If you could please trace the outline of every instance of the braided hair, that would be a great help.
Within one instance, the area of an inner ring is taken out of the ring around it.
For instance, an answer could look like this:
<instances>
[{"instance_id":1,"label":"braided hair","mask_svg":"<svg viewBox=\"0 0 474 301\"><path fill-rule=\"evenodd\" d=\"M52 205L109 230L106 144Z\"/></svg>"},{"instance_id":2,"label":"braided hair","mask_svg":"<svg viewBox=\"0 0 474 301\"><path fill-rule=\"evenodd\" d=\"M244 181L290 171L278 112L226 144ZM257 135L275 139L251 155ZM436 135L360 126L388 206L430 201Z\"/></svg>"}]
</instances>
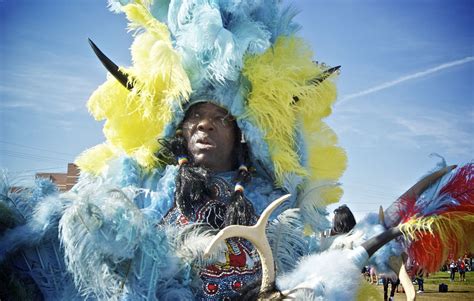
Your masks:
<instances>
[{"instance_id":1,"label":"braided hair","mask_svg":"<svg viewBox=\"0 0 474 301\"><path fill-rule=\"evenodd\" d=\"M178 129L174 137L170 139L160 139L159 142L163 147L157 154L157 158L161 161L167 164L179 164L179 169L176 178L176 188L174 196L176 205L180 212L189 219L192 219L195 215L194 209L196 205L205 203L211 197L211 190L210 183L211 171L204 167L196 165L190 157L187 148L187 143L185 138L181 129ZM240 165L237 173L234 179L235 185L230 202L227 208L224 220L224 226L235 224L244 225L249 225L253 223L253 218L255 215L253 206L244 196L244 185L250 181L251 175L248 165L250 161L247 143L236 139L234 146L235 154ZM236 133L236 137L241 137L240 131L234 120Z\"/></svg>"},{"instance_id":2,"label":"braided hair","mask_svg":"<svg viewBox=\"0 0 474 301\"><path fill-rule=\"evenodd\" d=\"M234 191L232 195L231 200L227 209L224 222L226 226L235 224L240 225L250 225L252 221L252 218L255 214L253 206L244 196L244 185L250 182L251 176L248 165L249 165L249 157L247 144L242 140L237 147L237 157L240 164L236 177L234 179L235 183ZM240 138L240 135L236 136Z\"/></svg>"}]
</instances>

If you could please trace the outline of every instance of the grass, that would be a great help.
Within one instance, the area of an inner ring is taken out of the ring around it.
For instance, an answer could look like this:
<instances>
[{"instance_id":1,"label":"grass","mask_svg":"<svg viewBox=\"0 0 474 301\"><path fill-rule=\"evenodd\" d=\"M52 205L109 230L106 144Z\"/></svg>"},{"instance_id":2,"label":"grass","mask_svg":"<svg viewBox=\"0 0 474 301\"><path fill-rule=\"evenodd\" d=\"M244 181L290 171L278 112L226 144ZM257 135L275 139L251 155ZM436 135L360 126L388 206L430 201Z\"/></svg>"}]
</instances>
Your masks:
<instances>
[{"instance_id":1,"label":"grass","mask_svg":"<svg viewBox=\"0 0 474 301\"><path fill-rule=\"evenodd\" d=\"M454 282L450 282L449 273L447 272L437 272L424 278L424 288L425 292L422 294L417 294L416 301L432 300L434 301L469 300L474 301L474 272L466 272L466 282L459 282L459 273L456 273L456 278ZM440 282L448 285L448 292L442 294L438 291ZM402 301L407 299L404 293L395 293L395 301ZM383 299L383 285L377 285L379 290ZM418 291L418 285L415 283L415 290ZM389 293L391 288L389 284Z\"/></svg>"}]
</instances>

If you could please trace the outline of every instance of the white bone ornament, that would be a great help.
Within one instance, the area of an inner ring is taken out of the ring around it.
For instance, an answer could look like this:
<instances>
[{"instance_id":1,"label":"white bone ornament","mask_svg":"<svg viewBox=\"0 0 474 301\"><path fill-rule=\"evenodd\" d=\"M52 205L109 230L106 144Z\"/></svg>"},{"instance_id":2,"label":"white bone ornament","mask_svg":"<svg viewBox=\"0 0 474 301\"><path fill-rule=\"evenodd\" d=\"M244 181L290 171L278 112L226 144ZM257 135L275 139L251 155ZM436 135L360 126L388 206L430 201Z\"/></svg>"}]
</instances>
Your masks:
<instances>
[{"instance_id":1,"label":"white bone ornament","mask_svg":"<svg viewBox=\"0 0 474 301\"><path fill-rule=\"evenodd\" d=\"M389 265L392 270L397 273L401 284L402 285L406 295L406 300L408 301L412 301L416 300L416 295L414 286L410 277L407 272L405 267L404 262L403 256L391 256L389 259Z\"/></svg>"},{"instance_id":2,"label":"white bone ornament","mask_svg":"<svg viewBox=\"0 0 474 301\"><path fill-rule=\"evenodd\" d=\"M404 260L403 256L391 256L388 263L391 269L398 275L400 282L404 289L406 296L407 301L412 301L416 300L415 289L410 277L407 272L404 263L407 260ZM385 216L384 211L382 206L380 206L379 211L379 222L382 226L386 227L385 222Z\"/></svg>"},{"instance_id":3,"label":"white bone ornament","mask_svg":"<svg viewBox=\"0 0 474 301\"><path fill-rule=\"evenodd\" d=\"M262 281L260 291L264 292L272 289L275 278L275 270L273 257L266 233L266 225L271 214L274 210L291 196L289 193L272 202L262 213L256 224L252 226L232 225L221 230L215 237L205 251L204 255L209 256L213 249L220 243L229 238L236 237L241 237L251 242L255 247L258 252L261 261L262 269Z\"/></svg>"}]
</instances>

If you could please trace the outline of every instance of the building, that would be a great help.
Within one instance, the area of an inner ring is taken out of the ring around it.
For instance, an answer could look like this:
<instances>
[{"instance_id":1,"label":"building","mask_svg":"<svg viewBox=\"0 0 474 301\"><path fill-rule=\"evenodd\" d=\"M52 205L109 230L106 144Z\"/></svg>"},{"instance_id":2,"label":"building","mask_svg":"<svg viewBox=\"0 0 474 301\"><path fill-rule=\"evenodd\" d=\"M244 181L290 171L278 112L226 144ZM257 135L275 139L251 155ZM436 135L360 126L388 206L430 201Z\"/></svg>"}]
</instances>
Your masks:
<instances>
[{"instance_id":1,"label":"building","mask_svg":"<svg viewBox=\"0 0 474 301\"><path fill-rule=\"evenodd\" d=\"M51 180L58 188L62 192L68 191L77 183L79 176L79 170L76 165L72 163L68 163L67 173L36 173L36 178L45 178Z\"/></svg>"}]
</instances>

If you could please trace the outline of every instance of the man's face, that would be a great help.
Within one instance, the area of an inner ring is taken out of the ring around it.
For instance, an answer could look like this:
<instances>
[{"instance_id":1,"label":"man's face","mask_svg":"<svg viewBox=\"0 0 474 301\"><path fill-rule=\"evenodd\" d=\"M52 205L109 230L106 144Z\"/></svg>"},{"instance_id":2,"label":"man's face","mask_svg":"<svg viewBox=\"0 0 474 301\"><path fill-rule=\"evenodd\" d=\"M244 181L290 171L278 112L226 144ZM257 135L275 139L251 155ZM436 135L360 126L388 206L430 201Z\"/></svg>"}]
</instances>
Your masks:
<instances>
[{"instance_id":1,"label":"man's face","mask_svg":"<svg viewBox=\"0 0 474 301\"><path fill-rule=\"evenodd\" d=\"M187 143L187 149L196 164L207 168L214 172L219 172L232 170L236 164L236 157L234 149L236 142L236 137L237 127L234 118L228 114L226 110L210 103L200 103L191 107L187 112L182 125L184 137Z\"/></svg>"}]
</instances>

